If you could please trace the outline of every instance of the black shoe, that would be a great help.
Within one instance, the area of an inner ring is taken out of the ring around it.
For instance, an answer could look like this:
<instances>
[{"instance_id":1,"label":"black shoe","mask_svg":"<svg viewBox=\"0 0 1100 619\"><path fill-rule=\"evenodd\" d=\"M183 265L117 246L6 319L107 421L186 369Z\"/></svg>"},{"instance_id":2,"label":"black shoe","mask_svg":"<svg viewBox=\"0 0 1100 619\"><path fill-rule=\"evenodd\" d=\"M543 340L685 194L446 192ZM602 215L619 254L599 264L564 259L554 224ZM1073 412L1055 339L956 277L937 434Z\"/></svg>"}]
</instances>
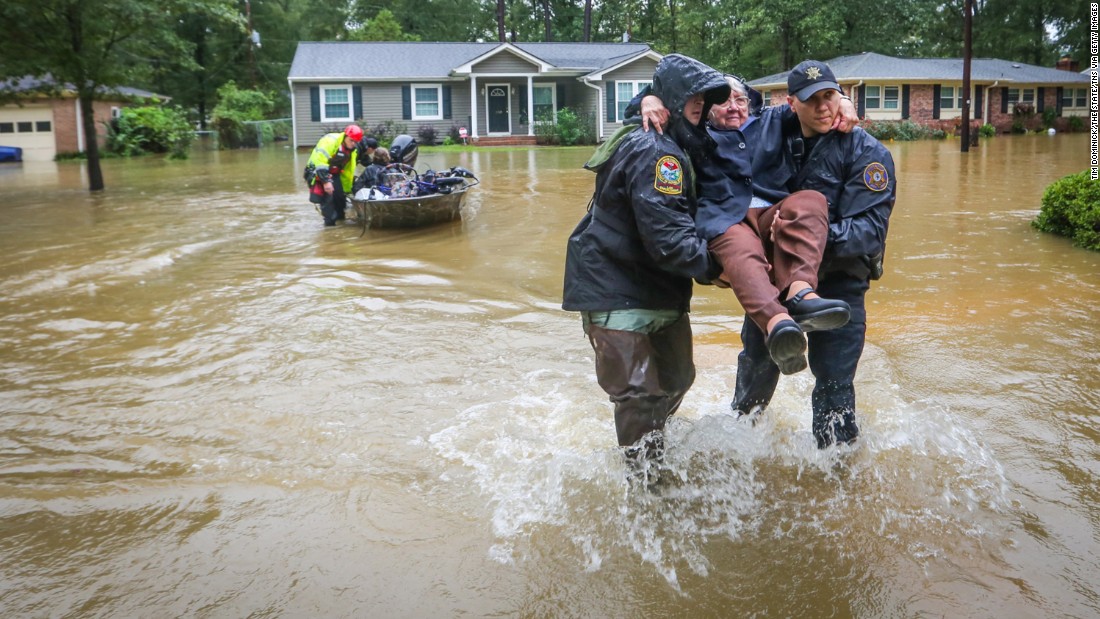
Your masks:
<instances>
[{"instance_id":1,"label":"black shoe","mask_svg":"<svg viewBox=\"0 0 1100 619\"><path fill-rule=\"evenodd\" d=\"M782 320L776 324L767 337L767 347L772 359L784 375L789 375L801 371L807 367L807 361L805 355L807 344L801 328L793 320Z\"/></svg>"},{"instance_id":2,"label":"black shoe","mask_svg":"<svg viewBox=\"0 0 1100 619\"><path fill-rule=\"evenodd\" d=\"M854 411L834 411L820 415L815 413L812 425L812 430L817 442L818 449L823 449L834 444L852 444L858 437L860 432L855 420Z\"/></svg>"},{"instance_id":3,"label":"black shoe","mask_svg":"<svg viewBox=\"0 0 1100 619\"><path fill-rule=\"evenodd\" d=\"M808 287L798 292L791 298L781 303L792 317L799 325L804 333L838 328L846 324L850 317L850 307L845 301L820 298L806 299L804 296L814 291Z\"/></svg>"}]
</instances>

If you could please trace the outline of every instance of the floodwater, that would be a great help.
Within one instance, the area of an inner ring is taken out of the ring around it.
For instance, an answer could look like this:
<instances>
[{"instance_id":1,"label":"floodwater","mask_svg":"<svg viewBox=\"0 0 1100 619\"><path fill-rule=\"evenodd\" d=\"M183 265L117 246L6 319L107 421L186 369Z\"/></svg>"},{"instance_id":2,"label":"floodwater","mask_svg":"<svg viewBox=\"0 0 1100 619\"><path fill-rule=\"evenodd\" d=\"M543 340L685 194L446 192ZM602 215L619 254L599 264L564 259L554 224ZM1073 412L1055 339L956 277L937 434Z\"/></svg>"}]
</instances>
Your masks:
<instances>
[{"instance_id":1,"label":"floodwater","mask_svg":"<svg viewBox=\"0 0 1100 619\"><path fill-rule=\"evenodd\" d=\"M80 162L0 166L0 616L17 617L1100 617L1100 329L1100 256L1030 228L1045 186L1088 165L1086 135L996 137L965 156L954 142L891 143L900 179L884 278L870 292L868 345L856 382L863 435L857 447L817 451L810 433L809 373L782 378L774 404L755 428L729 414L742 315L729 291L698 287L693 316L699 378L670 427L669 475L652 493L629 490L614 442L610 407L594 380L591 352L576 316L559 310L565 239L584 210L594 177L579 168L590 149L505 150L421 156L420 167L462 165L481 176L461 223L407 232L324 228L298 177L306 156L281 147L239 152L198 151L185 162L145 159L104 161L107 191L90 196Z\"/></svg>"}]
</instances>

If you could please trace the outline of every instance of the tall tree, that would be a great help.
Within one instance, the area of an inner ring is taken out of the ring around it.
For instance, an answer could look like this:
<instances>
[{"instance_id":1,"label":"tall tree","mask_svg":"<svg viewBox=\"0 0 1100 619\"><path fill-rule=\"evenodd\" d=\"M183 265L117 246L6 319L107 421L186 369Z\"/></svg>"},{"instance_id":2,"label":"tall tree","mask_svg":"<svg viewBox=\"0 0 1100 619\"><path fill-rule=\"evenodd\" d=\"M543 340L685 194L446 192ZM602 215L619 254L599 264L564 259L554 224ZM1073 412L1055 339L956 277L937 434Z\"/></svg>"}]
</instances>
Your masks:
<instances>
[{"instance_id":1,"label":"tall tree","mask_svg":"<svg viewBox=\"0 0 1100 619\"><path fill-rule=\"evenodd\" d=\"M151 68L150 60L167 50L186 58L190 57L190 47L175 32L176 17L199 5L212 13L225 12L227 7L218 0L5 0L0 8L0 77L37 76L51 75L60 84L70 84L76 92L80 105L86 150L90 191L98 191L104 188L92 103L103 89L132 84L147 76Z\"/></svg>"}]
</instances>

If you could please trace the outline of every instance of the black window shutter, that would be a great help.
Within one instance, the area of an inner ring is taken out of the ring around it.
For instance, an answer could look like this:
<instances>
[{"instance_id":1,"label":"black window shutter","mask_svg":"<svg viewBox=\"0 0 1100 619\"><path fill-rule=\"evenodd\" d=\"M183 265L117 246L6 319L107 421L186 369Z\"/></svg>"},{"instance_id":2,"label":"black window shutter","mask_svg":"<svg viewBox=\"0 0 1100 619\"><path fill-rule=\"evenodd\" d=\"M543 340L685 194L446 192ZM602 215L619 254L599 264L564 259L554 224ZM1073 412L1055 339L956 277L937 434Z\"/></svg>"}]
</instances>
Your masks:
<instances>
[{"instance_id":1,"label":"black window shutter","mask_svg":"<svg viewBox=\"0 0 1100 619\"><path fill-rule=\"evenodd\" d=\"M310 91L311 121L320 123L321 117L320 96L319 87L317 86L311 86Z\"/></svg>"},{"instance_id":2,"label":"black window shutter","mask_svg":"<svg viewBox=\"0 0 1100 619\"><path fill-rule=\"evenodd\" d=\"M606 112L606 120L609 122L616 122L617 110L615 87L615 81L605 81L606 97L606 103L607 107Z\"/></svg>"},{"instance_id":3,"label":"black window shutter","mask_svg":"<svg viewBox=\"0 0 1100 619\"><path fill-rule=\"evenodd\" d=\"M866 113L866 109L864 93L867 86L862 86L854 90L853 94L857 94L858 99L857 114L860 118L865 117Z\"/></svg>"},{"instance_id":4,"label":"black window shutter","mask_svg":"<svg viewBox=\"0 0 1100 619\"><path fill-rule=\"evenodd\" d=\"M362 92L360 86L353 86L353 120L363 119L362 102Z\"/></svg>"},{"instance_id":5,"label":"black window shutter","mask_svg":"<svg viewBox=\"0 0 1100 619\"><path fill-rule=\"evenodd\" d=\"M443 119L452 119L451 86L443 86L442 89L443 111Z\"/></svg>"},{"instance_id":6,"label":"black window shutter","mask_svg":"<svg viewBox=\"0 0 1100 619\"><path fill-rule=\"evenodd\" d=\"M1001 113L1008 113L1008 87L1001 87Z\"/></svg>"},{"instance_id":7,"label":"black window shutter","mask_svg":"<svg viewBox=\"0 0 1100 619\"><path fill-rule=\"evenodd\" d=\"M557 109L560 110L565 107L566 88L564 84L559 83L556 86Z\"/></svg>"},{"instance_id":8,"label":"black window shutter","mask_svg":"<svg viewBox=\"0 0 1100 619\"><path fill-rule=\"evenodd\" d=\"M1044 87L1038 87L1037 92L1036 111L1040 113L1044 111L1045 103L1045 99L1044 94L1045 90Z\"/></svg>"},{"instance_id":9,"label":"black window shutter","mask_svg":"<svg viewBox=\"0 0 1100 619\"><path fill-rule=\"evenodd\" d=\"M974 86L975 93L973 111L973 117L976 119L982 119L983 99L983 86Z\"/></svg>"},{"instance_id":10,"label":"black window shutter","mask_svg":"<svg viewBox=\"0 0 1100 619\"><path fill-rule=\"evenodd\" d=\"M1056 113L1058 117L1062 116L1063 111L1063 107L1062 103L1064 94L1064 87L1057 87L1056 92Z\"/></svg>"},{"instance_id":11,"label":"black window shutter","mask_svg":"<svg viewBox=\"0 0 1100 619\"><path fill-rule=\"evenodd\" d=\"M910 99L910 86L906 84L902 86L902 119L908 119L910 115L909 109Z\"/></svg>"},{"instance_id":12,"label":"black window shutter","mask_svg":"<svg viewBox=\"0 0 1100 619\"><path fill-rule=\"evenodd\" d=\"M941 85L933 85L933 100L932 119L940 119L940 107Z\"/></svg>"},{"instance_id":13,"label":"black window shutter","mask_svg":"<svg viewBox=\"0 0 1100 619\"><path fill-rule=\"evenodd\" d=\"M411 87L408 85L402 85L402 118L405 120L411 120L412 116Z\"/></svg>"}]
</instances>

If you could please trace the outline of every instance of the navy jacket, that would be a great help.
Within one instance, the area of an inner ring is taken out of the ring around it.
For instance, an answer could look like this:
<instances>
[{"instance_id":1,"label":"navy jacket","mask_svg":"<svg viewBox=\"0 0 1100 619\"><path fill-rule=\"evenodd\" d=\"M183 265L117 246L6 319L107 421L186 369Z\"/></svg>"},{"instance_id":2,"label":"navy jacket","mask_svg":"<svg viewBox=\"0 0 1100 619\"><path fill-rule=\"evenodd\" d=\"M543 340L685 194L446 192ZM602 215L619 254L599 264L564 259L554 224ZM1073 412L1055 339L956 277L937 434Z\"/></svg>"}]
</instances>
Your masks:
<instances>
[{"instance_id":1,"label":"navy jacket","mask_svg":"<svg viewBox=\"0 0 1100 619\"><path fill-rule=\"evenodd\" d=\"M685 101L694 93L707 92L709 104L727 99L729 87L720 73L692 59L670 54L659 63L654 78L654 88L669 104L673 120L665 135L642 131L636 126L623 129L601 147L586 167L597 172L595 190L591 206L567 240L563 309L579 311L605 311L623 309L669 309L688 311L694 278L710 282L722 269L708 251L706 241L697 235L694 218L696 181L687 150L703 154L714 148L702 127L692 127L681 117Z\"/></svg>"}]
</instances>

